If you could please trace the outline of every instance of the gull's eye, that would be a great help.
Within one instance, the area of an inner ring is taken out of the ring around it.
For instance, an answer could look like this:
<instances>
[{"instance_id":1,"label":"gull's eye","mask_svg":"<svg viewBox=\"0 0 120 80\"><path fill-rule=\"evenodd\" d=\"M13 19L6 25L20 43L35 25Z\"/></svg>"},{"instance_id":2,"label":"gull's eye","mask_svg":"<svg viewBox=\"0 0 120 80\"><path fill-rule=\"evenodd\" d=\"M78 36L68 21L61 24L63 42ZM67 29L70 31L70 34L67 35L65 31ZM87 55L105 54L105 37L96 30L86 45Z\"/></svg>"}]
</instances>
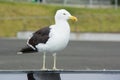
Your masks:
<instances>
[{"instance_id":1,"label":"gull's eye","mask_svg":"<svg viewBox=\"0 0 120 80\"><path fill-rule=\"evenodd\" d=\"M66 15L66 13L63 13L63 15Z\"/></svg>"}]
</instances>

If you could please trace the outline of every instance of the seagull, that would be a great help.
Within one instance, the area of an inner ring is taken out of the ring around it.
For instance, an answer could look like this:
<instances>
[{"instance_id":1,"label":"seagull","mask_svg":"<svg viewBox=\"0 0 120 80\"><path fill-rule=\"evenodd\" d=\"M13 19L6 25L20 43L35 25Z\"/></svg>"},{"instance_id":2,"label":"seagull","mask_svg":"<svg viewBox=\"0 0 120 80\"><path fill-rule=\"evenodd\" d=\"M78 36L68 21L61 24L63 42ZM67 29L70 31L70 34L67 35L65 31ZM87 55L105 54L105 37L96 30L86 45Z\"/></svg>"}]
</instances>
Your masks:
<instances>
[{"instance_id":1,"label":"seagull","mask_svg":"<svg viewBox=\"0 0 120 80\"><path fill-rule=\"evenodd\" d=\"M38 30L32 34L28 40L27 41L27 46L21 49L18 53L18 54L31 53L38 52L42 52L43 54L43 60L42 69L40 70L44 70L48 69L46 67L46 53L52 53L53 55L53 70L57 70L56 65L56 53L64 49L67 45L69 41L70 33L70 27L68 23L69 18L70 19L76 22L77 20L77 18L76 17L71 15L67 10L63 9L60 9L56 11L55 18L55 24L53 25L51 25L47 27L41 28L43 29Z\"/></svg>"}]
</instances>

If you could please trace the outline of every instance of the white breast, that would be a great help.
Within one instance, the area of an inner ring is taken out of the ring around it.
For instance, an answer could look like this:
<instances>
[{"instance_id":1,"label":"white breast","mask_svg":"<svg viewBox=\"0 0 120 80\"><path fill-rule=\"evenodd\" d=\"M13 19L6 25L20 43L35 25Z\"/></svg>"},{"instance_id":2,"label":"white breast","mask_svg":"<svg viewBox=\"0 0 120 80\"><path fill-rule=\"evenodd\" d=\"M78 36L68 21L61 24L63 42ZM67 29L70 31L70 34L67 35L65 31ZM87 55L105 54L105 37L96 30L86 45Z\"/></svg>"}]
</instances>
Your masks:
<instances>
[{"instance_id":1,"label":"white breast","mask_svg":"<svg viewBox=\"0 0 120 80\"><path fill-rule=\"evenodd\" d=\"M54 24L52 27L51 25L51 30L49 36L50 37L47 42L46 44L39 44L36 46L40 52L46 51L49 52L56 52L61 50L65 48L67 45L69 41L69 37L70 33L69 25L66 25L65 27L61 25L58 27L57 25L57 28Z\"/></svg>"}]
</instances>

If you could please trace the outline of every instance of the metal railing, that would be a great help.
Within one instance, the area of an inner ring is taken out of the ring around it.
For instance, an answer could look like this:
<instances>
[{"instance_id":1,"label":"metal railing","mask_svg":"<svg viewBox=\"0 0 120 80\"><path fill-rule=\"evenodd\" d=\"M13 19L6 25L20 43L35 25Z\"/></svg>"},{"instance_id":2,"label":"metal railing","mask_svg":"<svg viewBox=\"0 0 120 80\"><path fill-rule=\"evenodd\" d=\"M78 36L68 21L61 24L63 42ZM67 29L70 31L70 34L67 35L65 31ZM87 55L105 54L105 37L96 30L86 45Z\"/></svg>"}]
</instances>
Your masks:
<instances>
[{"instance_id":1,"label":"metal railing","mask_svg":"<svg viewBox=\"0 0 120 80\"><path fill-rule=\"evenodd\" d=\"M4 1L17 2L31 2L38 3L51 4L59 4L63 5L76 6L82 7L93 8L97 8L95 7L100 8L112 7L116 7L114 8L117 9L120 2L119 0L0 0L0 1Z\"/></svg>"}]
</instances>

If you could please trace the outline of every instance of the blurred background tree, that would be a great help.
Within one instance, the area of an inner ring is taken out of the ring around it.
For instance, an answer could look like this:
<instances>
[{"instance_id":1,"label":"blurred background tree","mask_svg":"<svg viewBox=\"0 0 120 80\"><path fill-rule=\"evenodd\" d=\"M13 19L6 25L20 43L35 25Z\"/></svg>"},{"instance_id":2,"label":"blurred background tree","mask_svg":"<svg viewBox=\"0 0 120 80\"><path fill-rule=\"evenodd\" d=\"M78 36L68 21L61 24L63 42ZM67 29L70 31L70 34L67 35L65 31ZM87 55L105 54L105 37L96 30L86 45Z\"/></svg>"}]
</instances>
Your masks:
<instances>
[{"instance_id":1,"label":"blurred background tree","mask_svg":"<svg viewBox=\"0 0 120 80\"><path fill-rule=\"evenodd\" d=\"M111 4L115 4L116 2L117 1L117 4L120 5L120 0L115 0L111 0Z\"/></svg>"}]
</instances>

